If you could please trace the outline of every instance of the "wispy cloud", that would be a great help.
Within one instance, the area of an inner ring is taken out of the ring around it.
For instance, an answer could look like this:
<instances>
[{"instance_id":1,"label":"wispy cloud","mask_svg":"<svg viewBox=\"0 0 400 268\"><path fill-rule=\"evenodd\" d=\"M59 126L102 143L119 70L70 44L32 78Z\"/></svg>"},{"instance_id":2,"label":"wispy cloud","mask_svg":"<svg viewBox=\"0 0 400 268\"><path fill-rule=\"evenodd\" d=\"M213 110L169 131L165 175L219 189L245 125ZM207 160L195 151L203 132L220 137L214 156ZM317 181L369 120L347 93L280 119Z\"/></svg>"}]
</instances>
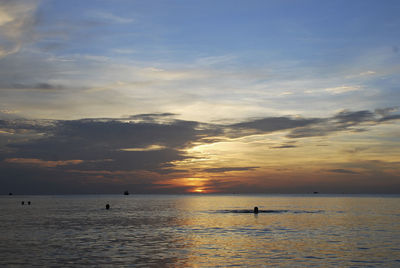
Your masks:
<instances>
[{"instance_id":1,"label":"wispy cloud","mask_svg":"<svg viewBox=\"0 0 400 268\"><path fill-rule=\"evenodd\" d=\"M359 174L359 173L352 170L346 169L330 169L326 171L336 173L347 174Z\"/></svg>"},{"instance_id":2,"label":"wispy cloud","mask_svg":"<svg viewBox=\"0 0 400 268\"><path fill-rule=\"evenodd\" d=\"M37 165L43 167L55 167L64 166L75 165L83 163L83 160L74 160L54 161L49 160L45 161L40 159L28 158L8 158L4 160L7 163L34 165Z\"/></svg>"},{"instance_id":3,"label":"wispy cloud","mask_svg":"<svg viewBox=\"0 0 400 268\"><path fill-rule=\"evenodd\" d=\"M109 21L115 23L121 23L123 24L130 23L134 22L134 19L132 18L125 17L116 15L112 13L103 11L90 11L89 14L92 17L98 19Z\"/></svg>"},{"instance_id":4,"label":"wispy cloud","mask_svg":"<svg viewBox=\"0 0 400 268\"><path fill-rule=\"evenodd\" d=\"M222 173L236 171L250 171L258 168L260 167L221 167L219 168L210 168L202 170L205 172L212 173Z\"/></svg>"},{"instance_id":5,"label":"wispy cloud","mask_svg":"<svg viewBox=\"0 0 400 268\"><path fill-rule=\"evenodd\" d=\"M12 1L7 0L0 2L0 58L13 54L19 51L25 42L31 42L34 37L34 33L33 28L35 24L35 12L39 1L20 1L18 0Z\"/></svg>"},{"instance_id":6,"label":"wispy cloud","mask_svg":"<svg viewBox=\"0 0 400 268\"><path fill-rule=\"evenodd\" d=\"M48 90L59 90L64 88L64 86L60 85L56 85L45 82L41 82L43 83L29 84L20 84L16 83L9 85L9 88L16 89L22 89L26 90L27 89Z\"/></svg>"},{"instance_id":7,"label":"wispy cloud","mask_svg":"<svg viewBox=\"0 0 400 268\"><path fill-rule=\"evenodd\" d=\"M369 71L362 72L361 71L360 76L371 76L376 74L376 72L371 70L367 70Z\"/></svg>"},{"instance_id":8,"label":"wispy cloud","mask_svg":"<svg viewBox=\"0 0 400 268\"><path fill-rule=\"evenodd\" d=\"M132 152L138 152L151 151L155 151L162 150L166 148L165 146L157 145L150 145L145 147L129 148L124 148L120 149L121 151Z\"/></svg>"},{"instance_id":9,"label":"wispy cloud","mask_svg":"<svg viewBox=\"0 0 400 268\"><path fill-rule=\"evenodd\" d=\"M357 86L340 86L331 88L327 88L324 90L332 94L340 94L349 92L354 91L358 91L362 89L361 86L355 85Z\"/></svg>"},{"instance_id":10,"label":"wispy cloud","mask_svg":"<svg viewBox=\"0 0 400 268\"><path fill-rule=\"evenodd\" d=\"M354 131L356 132L361 130L360 127L364 126L373 125L377 125L384 122L394 120L399 120L400 115L396 114L384 114L383 116L379 109L377 110L380 112L362 111L358 111L354 112L346 110L340 112L333 116L329 118L321 119L318 123L303 127L294 129L288 134L288 138L299 138L304 137L323 136L335 133L342 131Z\"/></svg>"},{"instance_id":11,"label":"wispy cloud","mask_svg":"<svg viewBox=\"0 0 400 268\"><path fill-rule=\"evenodd\" d=\"M277 149L284 149L291 148L295 148L298 146L291 144L282 144L284 145L274 146L270 148Z\"/></svg>"}]
</instances>

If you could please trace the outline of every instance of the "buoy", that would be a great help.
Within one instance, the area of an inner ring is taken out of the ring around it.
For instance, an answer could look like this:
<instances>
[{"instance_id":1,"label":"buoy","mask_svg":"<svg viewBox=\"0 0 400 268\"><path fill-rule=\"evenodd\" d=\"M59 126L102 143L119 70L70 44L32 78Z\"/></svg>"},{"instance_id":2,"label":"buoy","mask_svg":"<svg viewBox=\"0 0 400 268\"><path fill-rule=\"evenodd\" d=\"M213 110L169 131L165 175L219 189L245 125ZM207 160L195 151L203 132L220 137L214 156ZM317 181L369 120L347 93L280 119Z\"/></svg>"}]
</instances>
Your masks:
<instances>
[{"instance_id":1,"label":"buoy","mask_svg":"<svg viewBox=\"0 0 400 268\"><path fill-rule=\"evenodd\" d=\"M110 206L109 204L106 204L106 208L107 210L111 207Z\"/></svg>"},{"instance_id":2,"label":"buoy","mask_svg":"<svg viewBox=\"0 0 400 268\"><path fill-rule=\"evenodd\" d=\"M254 214L258 214L258 207L254 207Z\"/></svg>"}]
</instances>

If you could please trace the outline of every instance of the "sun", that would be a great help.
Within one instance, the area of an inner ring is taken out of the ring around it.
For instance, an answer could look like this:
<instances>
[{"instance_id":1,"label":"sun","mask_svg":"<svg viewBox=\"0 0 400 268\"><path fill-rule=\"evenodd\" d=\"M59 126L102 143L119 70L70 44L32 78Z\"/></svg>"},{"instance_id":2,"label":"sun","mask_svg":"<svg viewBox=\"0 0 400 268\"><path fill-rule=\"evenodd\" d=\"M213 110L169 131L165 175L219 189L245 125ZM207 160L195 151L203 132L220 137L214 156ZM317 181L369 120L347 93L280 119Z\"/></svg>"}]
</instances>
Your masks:
<instances>
[{"instance_id":1,"label":"sun","mask_svg":"<svg viewBox=\"0 0 400 268\"><path fill-rule=\"evenodd\" d=\"M193 192L198 193L204 193L204 190L199 188L196 189L195 188Z\"/></svg>"},{"instance_id":2,"label":"sun","mask_svg":"<svg viewBox=\"0 0 400 268\"><path fill-rule=\"evenodd\" d=\"M211 187L208 187L207 183L209 179L208 178L198 177L184 177L182 178L177 178L171 179L167 182L170 186L175 187L177 186L186 188L185 191L187 193L208 193L213 190L209 188Z\"/></svg>"}]
</instances>

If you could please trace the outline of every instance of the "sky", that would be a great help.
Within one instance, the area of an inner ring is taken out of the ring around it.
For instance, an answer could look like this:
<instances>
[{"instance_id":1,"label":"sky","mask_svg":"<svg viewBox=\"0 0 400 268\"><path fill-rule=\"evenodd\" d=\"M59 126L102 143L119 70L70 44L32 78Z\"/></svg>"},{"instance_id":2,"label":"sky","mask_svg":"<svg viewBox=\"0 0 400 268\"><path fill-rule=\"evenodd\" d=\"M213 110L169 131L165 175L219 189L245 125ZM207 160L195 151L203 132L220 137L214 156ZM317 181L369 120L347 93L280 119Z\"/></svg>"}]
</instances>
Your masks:
<instances>
[{"instance_id":1,"label":"sky","mask_svg":"<svg viewBox=\"0 0 400 268\"><path fill-rule=\"evenodd\" d=\"M150 0L146 1L112 0L104 1L0 0L0 194L62 194L121 193L127 189L132 193L295 193L400 193L400 15L400 2L387 0L317 1L262 0L238 1Z\"/></svg>"}]
</instances>

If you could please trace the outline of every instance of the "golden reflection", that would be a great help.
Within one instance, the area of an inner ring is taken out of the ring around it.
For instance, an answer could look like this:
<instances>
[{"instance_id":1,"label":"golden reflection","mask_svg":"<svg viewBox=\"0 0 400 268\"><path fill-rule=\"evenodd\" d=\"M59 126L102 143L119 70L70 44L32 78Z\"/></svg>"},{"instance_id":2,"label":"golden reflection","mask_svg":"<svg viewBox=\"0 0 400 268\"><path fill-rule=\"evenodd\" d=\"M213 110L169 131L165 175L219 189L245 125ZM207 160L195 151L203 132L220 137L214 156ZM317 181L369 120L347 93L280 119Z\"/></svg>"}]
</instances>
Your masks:
<instances>
[{"instance_id":1,"label":"golden reflection","mask_svg":"<svg viewBox=\"0 0 400 268\"><path fill-rule=\"evenodd\" d=\"M211 195L206 197L202 196L193 196L184 198L179 207L187 216L181 228L187 230L184 235L187 246L185 250L187 266L237 266L245 261L246 266L256 267L265 266L282 266L283 261L289 267L299 264L318 264L330 262L332 267L341 266L342 261L350 263L355 259L364 261L381 260L383 256L389 256L394 252L389 248L395 249L394 243L388 235L389 245L378 249L377 245L383 241L378 234L383 233L388 229L395 233L400 230L389 219L393 217L399 209L397 198L364 198L343 197L337 198L301 196L215 196ZM250 213L234 213L234 210L251 209L256 205L265 210L288 211L280 213L261 213L257 215Z\"/></svg>"}]
</instances>

